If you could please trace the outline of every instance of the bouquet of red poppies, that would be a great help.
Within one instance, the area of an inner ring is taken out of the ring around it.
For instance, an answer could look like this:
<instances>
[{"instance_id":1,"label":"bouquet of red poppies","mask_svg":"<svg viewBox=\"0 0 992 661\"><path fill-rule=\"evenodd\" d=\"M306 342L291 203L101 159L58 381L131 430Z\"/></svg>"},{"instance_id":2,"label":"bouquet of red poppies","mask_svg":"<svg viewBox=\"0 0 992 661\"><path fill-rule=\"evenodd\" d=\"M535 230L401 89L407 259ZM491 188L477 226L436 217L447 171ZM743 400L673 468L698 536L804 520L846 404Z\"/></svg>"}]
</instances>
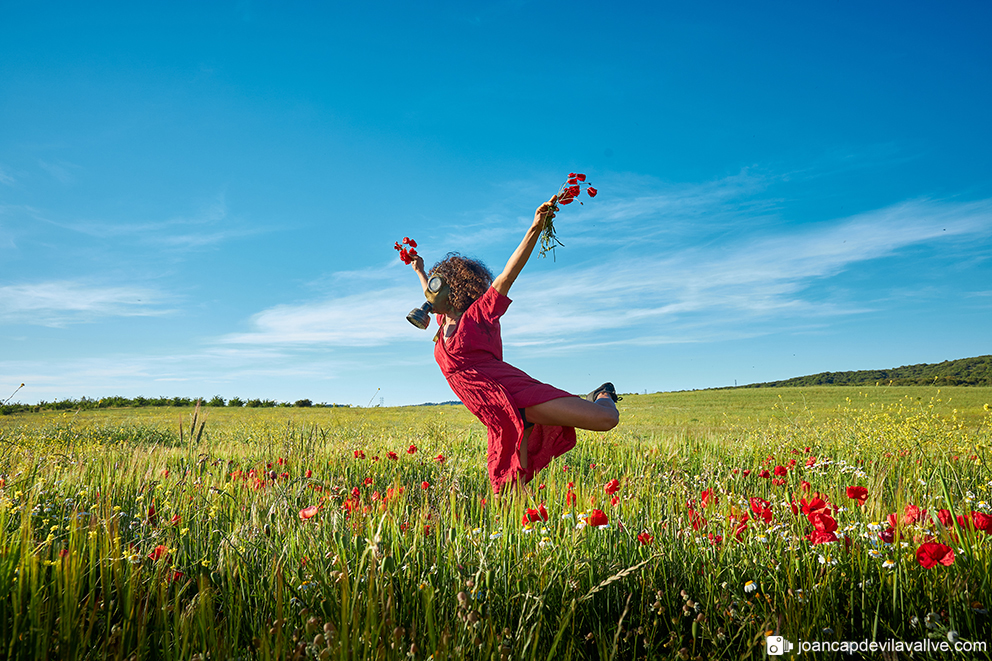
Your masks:
<instances>
[{"instance_id":1,"label":"bouquet of red poppies","mask_svg":"<svg viewBox=\"0 0 992 661\"><path fill-rule=\"evenodd\" d=\"M560 188L557 194L557 200L552 210L556 215L559 211L559 205L567 205L578 199L584 186L587 194L591 197L595 197L599 191L587 182L585 174L577 173L569 173L565 183ZM540 239L541 243L540 257L544 257L549 250L553 255L556 247L564 245L557 237L552 217L547 215ZM579 199L579 205L583 204Z\"/></svg>"},{"instance_id":2,"label":"bouquet of red poppies","mask_svg":"<svg viewBox=\"0 0 992 661\"><path fill-rule=\"evenodd\" d=\"M417 242L408 237L403 237L402 246L400 242L394 242L394 249L400 252L400 258L403 263L408 265L412 263L418 255L416 251Z\"/></svg>"}]
</instances>

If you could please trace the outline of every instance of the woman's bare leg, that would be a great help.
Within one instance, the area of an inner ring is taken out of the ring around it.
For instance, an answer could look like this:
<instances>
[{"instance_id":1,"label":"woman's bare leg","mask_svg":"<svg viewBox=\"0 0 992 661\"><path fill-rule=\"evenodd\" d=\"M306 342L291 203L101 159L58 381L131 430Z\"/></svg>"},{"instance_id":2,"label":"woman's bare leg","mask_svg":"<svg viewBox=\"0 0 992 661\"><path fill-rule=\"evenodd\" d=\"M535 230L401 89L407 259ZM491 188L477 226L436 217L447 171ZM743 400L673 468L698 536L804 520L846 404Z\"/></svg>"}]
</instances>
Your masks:
<instances>
[{"instance_id":1,"label":"woman's bare leg","mask_svg":"<svg viewBox=\"0 0 992 661\"><path fill-rule=\"evenodd\" d=\"M615 427L619 421L619 414L614 403L608 394L603 393L594 403L578 397L565 397L551 400L525 409L526 420L537 424L575 427L595 431L607 431Z\"/></svg>"}]
</instances>

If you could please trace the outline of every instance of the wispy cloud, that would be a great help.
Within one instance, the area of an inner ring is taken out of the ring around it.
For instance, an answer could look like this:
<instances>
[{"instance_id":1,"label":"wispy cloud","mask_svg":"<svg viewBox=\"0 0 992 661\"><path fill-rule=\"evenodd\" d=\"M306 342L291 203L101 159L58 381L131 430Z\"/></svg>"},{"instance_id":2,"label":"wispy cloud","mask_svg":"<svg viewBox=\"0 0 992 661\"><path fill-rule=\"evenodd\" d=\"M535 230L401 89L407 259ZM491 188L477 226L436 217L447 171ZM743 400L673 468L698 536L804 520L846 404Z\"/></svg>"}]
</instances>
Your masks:
<instances>
[{"instance_id":1,"label":"wispy cloud","mask_svg":"<svg viewBox=\"0 0 992 661\"><path fill-rule=\"evenodd\" d=\"M149 316L165 314L169 311L161 306L168 300L162 292L146 288L123 286L98 286L75 281L51 281L38 283L10 285L0 287L0 323L22 323L57 327L72 323L87 322L101 317L126 316Z\"/></svg>"},{"instance_id":2,"label":"wispy cloud","mask_svg":"<svg viewBox=\"0 0 992 661\"><path fill-rule=\"evenodd\" d=\"M12 186L17 182L14 178L10 173L4 166L0 165L0 183L8 186Z\"/></svg>"},{"instance_id":3,"label":"wispy cloud","mask_svg":"<svg viewBox=\"0 0 992 661\"><path fill-rule=\"evenodd\" d=\"M230 215L224 195L221 194L192 214L175 216L161 220L139 220L113 223L97 220L79 220L65 221L55 220L36 209L27 209L34 218L62 228L105 240L133 239L141 244L152 245L158 248L169 248L179 250L212 246L228 240L259 234L266 230L242 224Z\"/></svg>"},{"instance_id":4,"label":"wispy cloud","mask_svg":"<svg viewBox=\"0 0 992 661\"><path fill-rule=\"evenodd\" d=\"M75 180L74 170L80 169L80 166L64 161L60 161L56 163L48 162L43 160L39 160L37 165L62 184L72 184Z\"/></svg>"},{"instance_id":5,"label":"wispy cloud","mask_svg":"<svg viewBox=\"0 0 992 661\"><path fill-rule=\"evenodd\" d=\"M635 344L690 342L759 335L770 331L759 324L809 326L840 316L862 313L874 309L872 300L816 297L809 292L816 284L873 260L893 256L912 246L967 241L992 235L992 201L962 202L915 200L832 222L734 235L717 228L696 245L672 251L659 241L658 249L640 254L619 254L586 262L584 266L568 266L524 274L514 287L513 323L503 327L507 344L573 347L578 343L611 341ZM381 345L418 337L402 317L418 301L416 287L397 280L398 273L369 272L364 293L272 307L251 317L251 331L221 337L224 344L357 346ZM645 223L678 208L685 217L724 206L735 195L716 185L710 197L701 188L687 191L686 198L658 196L617 201L616 207L642 214ZM765 204L757 202L748 213L764 213ZM377 289L374 275L382 277Z\"/></svg>"}]
</instances>

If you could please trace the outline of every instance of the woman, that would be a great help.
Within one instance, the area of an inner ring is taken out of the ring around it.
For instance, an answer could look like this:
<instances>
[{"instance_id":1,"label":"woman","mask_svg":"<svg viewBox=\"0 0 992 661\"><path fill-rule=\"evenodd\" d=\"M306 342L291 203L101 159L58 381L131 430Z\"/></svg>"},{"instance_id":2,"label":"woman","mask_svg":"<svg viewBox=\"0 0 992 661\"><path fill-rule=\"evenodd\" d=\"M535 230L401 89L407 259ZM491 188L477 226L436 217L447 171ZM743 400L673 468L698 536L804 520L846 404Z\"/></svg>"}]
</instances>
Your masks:
<instances>
[{"instance_id":1,"label":"woman","mask_svg":"<svg viewBox=\"0 0 992 661\"><path fill-rule=\"evenodd\" d=\"M483 264L452 253L432 268L430 275L440 275L451 290L446 301L436 300L434 307L441 328L435 338L435 357L451 388L464 404L488 428L488 469L494 492L517 481L527 482L554 458L575 447L575 427L596 431L607 431L618 425L619 417L615 402L619 400L612 383L605 383L584 399L540 382L503 361L499 320L511 302L507 294L537 244L546 220L553 218L557 195L537 208L532 225L502 271L495 279ZM427 292L428 276L419 255L411 264Z\"/></svg>"}]
</instances>

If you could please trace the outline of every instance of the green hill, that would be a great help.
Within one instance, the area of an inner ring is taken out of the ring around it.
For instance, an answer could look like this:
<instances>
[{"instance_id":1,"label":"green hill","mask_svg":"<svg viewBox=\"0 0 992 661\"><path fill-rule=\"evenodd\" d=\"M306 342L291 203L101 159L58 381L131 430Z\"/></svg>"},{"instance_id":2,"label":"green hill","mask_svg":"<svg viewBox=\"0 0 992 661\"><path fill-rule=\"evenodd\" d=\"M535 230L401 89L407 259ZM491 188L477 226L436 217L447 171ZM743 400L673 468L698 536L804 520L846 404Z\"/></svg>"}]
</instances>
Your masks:
<instances>
[{"instance_id":1,"label":"green hill","mask_svg":"<svg viewBox=\"0 0 992 661\"><path fill-rule=\"evenodd\" d=\"M979 386L992 387L992 354L978 357L960 359L933 364L918 364L880 370L866 370L839 372L827 372L772 382L749 384L741 387L751 388L816 386L821 385L841 385L845 386L868 385L933 385Z\"/></svg>"}]
</instances>

